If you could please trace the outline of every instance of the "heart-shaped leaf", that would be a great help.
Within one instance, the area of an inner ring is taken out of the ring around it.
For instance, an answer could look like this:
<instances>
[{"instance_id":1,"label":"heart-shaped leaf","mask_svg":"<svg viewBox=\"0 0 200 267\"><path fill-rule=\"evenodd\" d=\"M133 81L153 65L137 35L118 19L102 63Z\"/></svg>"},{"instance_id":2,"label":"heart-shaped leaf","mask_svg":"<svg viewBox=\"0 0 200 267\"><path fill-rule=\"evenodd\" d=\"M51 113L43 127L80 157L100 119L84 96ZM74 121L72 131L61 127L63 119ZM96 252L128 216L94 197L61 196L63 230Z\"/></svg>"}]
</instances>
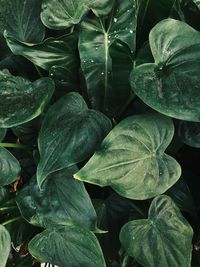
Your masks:
<instances>
[{"instance_id":1,"label":"heart-shaped leaf","mask_svg":"<svg viewBox=\"0 0 200 267\"><path fill-rule=\"evenodd\" d=\"M111 122L106 116L99 112L88 108L83 98L77 93L68 93L59 100L49 109L43 122L38 141L39 149L41 158L37 170L37 180L40 187L47 176L51 173L68 167L84 160L92 155L92 154L99 145L103 139L111 129Z\"/></svg>"},{"instance_id":2,"label":"heart-shaped leaf","mask_svg":"<svg viewBox=\"0 0 200 267\"><path fill-rule=\"evenodd\" d=\"M0 225L0 267L5 267L6 265L7 260L10 252L11 245L11 241L10 236L8 232L4 226Z\"/></svg>"},{"instance_id":3,"label":"heart-shaped leaf","mask_svg":"<svg viewBox=\"0 0 200 267\"><path fill-rule=\"evenodd\" d=\"M0 13L0 32L3 33L4 31L15 38L23 42L38 43L42 41L45 35L45 28L40 19L41 5L41 0L0 0L0 6L1 4Z\"/></svg>"},{"instance_id":4,"label":"heart-shaped leaf","mask_svg":"<svg viewBox=\"0 0 200 267\"><path fill-rule=\"evenodd\" d=\"M70 1L72 0L43 0L41 18L45 26L49 28L57 30L62 29L64 29L80 22L90 9L92 9L94 13L98 16L99 15L106 15L111 11L113 4L114 0L81 0L83 1L76 0Z\"/></svg>"},{"instance_id":5,"label":"heart-shaped leaf","mask_svg":"<svg viewBox=\"0 0 200 267\"><path fill-rule=\"evenodd\" d=\"M3 186L8 185L15 181L17 177L21 170L20 164L19 163L17 159L7 150L1 147L0 148L0 186Z\"/></svg>"},{"instance_id":6,"label":"heart-shaped leaf","mask_svg":"<svg viewBox=\"0 0 200 267\"><path fill-rule=\"evenodd\" d=\"M128 222L122 229L120 235L120 239L124 248L125 248L128 254L133 257L144 267L156 267L160 266L167 267L190 267L191 262L192 242L193 231L191 227L172 200L168 197L163 195L158 197L153 200L149 211L148 219L138 220Z\"/></svg>"},{"instance_id":7,"label":"heart-shaped leaf","mask_svg":"<svg viewBox=\"0 0 200 267\"><path fill-rule=\"evenodd\" d=\"M54 229L47 229L40 234L36 235L29 244L29 250L33 257L37 259L42 262L48 262L52 264L64 267L70 267L68 266L79 267L105 267L105 264L102 252L98 242L94 234L83 228L73 225L67 226L58 226Z\"/></svg>"},{"instance_id":8,"label":"heart-shaped leaf","mask_svg":"<svg viewBox=\"0 0 200 267\"><path fill-rule=\"evenodd\" d=\"M79 68L78 47L78 39L77 34L72 34L64 35L60 37L56 38L48 38L42 43L34 45L18 41L11 36L7 36L6 39L7 43L11 50L15 55L20 55L25 57L36 65L50 72L51 77L56 81L63 85L74 89L78 88L78 74Z\"/></svg>"},{"instance_id":9,"label":"heart-shaped leaf","mask_svg":"<svg viewBox=\"0 0 200 267\"><path fill-rule=\"evenodd\" d=\"M31 120L41 114L41 113L51 98L54 91L54 82L49 78L42 78L34 82L31 82L21 77L16 76L12 76L7 70L2 70L4 71L0 71L0 127L5 128L16 126L24 123Z\"/></svg>"},{"instance_id":10,"label":"heart-shaped leaf","mask_svg":"<svg viewBox=\"0 0 200 267\"><path fill-rule=\"evenodd\" d=\"M196 121L200 121L200 78L199 74L200 62L200 33L192 28L184 22L178 21L171 19L160 21L152 30L149 37L151 50L154 57L155 63L141 65L134 70L133 71L131 77L132 88L137 95L149 106L158 111L169 116L184 120Z\"/></svg>"},{"instance_id":11,"label":"heart-shaped leaf","mask_svg":"<svg viewBox=\"0 0 200 267\"><path fill-rule=\"evenodd\" d=\"M45 181L43 186L40 191L37 184L36 177L33 177L29 184L24 187L20 192L17 197L17 203L23 217L29 222L34 225L46 228L52 227L56 225L65 225L71 222L75 222L80 225L88 228L95 231L96 225L96 213L92 205L91 201L87 192L84 187L83 183L76 181L72 178L73 173L77 171L77 168L75 166L68 169L65 169L54 173L49 176L48 180Z\"/></svg>"},{"instance_id":12,"label":"heart-shaped leaf","mask_svg":"<svg viewBox=\"0 0 200 267\"><path fill-rule=\"evenodd\" d=\"M112 66L112 62L117 55L112 53L112 60L109 54L109 50L114 42L118 39L128 45L131 51L135 52L136 24L136 0L130 0L122 1L116 0L113 11L107 20L103 18L97 18L94 16L85 20L81 24L81 28L79 42L79 49L81 61L81 65L86 83L88 97L89 97L92 107L102 111L111 117L115 115L126 101L130 98L130 92L129 88L121 86L121 91L115 89L115 83L112 84ZM127 68L129 65L129 61L127 65L127 59L129 56L129 52L121 54L121 69L122 71L119 76L122 75L122 81L124 79L123 67ZM123 97L121 92L125 95Z\"/></svg>"},{"instance_id":13,"label":"heart-shaped leaf","mask_svg":"<svg viewBox=\"0 0 200 267\"><path fill-rule=\"evenodd\" d=\"M111 186L116 192L125 197L132 199L144 199L151 198L164 192L174 184L179 178L181 174L181 169L178 163L171 157L164 153L165 150L171 141L174 133L174 129L172 121L168 118L159 114L147 114L143 115L133 116L127 118L118 124L108 135L104 140L100 148L87 163L74 177L82 181L103 186Z\"/></svg>"}]
</instances>

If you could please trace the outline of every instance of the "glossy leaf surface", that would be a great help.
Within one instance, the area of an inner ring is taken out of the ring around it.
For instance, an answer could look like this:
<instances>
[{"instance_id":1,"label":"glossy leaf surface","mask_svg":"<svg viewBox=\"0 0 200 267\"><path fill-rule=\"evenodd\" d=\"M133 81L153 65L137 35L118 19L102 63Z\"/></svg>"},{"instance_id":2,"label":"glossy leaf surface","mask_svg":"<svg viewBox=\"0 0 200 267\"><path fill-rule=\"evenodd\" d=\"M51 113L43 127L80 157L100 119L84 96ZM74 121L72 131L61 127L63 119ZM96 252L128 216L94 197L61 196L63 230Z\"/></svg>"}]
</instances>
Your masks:
<instances>
[{"instance_id":1,"label":"glossy leaf surface","mask_svg":"<svg viewBox=\"0 0 200 267\"><path fill-rule=\"evenodd\" d=\"M25 219L32 224L35 225L46 228L52 227L56 225L65 225L70 223L68 222L74 222L84 227L94 230L96 226L96 214L88 194L82 182L76 181L72 178L72 174L77 171L77 167L70 167L72 168L62 170L54 173L50 175L48 179L44 184L41 190L38 188L36 177L33 177L28 185L23 188L17 197L17 203L20 210Z\"/></svg>"},{"instance_id":2,"label":"glossy leaf surface","mask_svg":"<svg viewBox=\"0 0 200 267\"><path fill-rule=\"evenodd\" d=\"M47 229L43 232L35 236L33 240L29 244L29 250L32 255L37 259L43 262L48 262L52 264L57 265L64 267L70 267L68 266L79 267L105 267L105 263L104 261L102 252L97 240L94 234L90 232L83 228L74 225L70 225L64 227L58 226L54 229Z\"/></svg>"},{"instance_id":3,"label":"glossy leaf surface","mask_svg":"<svg viewBox=\"0 0 200 267\"><path fill-rule=\"evenodd\" d=\"M2 70L4 71L0 71L0 127L5 128L16 126L31 120L41 114L41 113L51 98L54 91L54 84L52 80L48 78L42 78L34 82L33 83L21 77L16 76L12 76L7 70Z\"/></svg>"},{"instance_id":4,"label":"glossy leaf surface","mask_svg":"<svg viewBox=\"0 0 200 267\"><path fill-rule=\"evenodd\" d=\"M171 141L174 133L173 123L170 119L159 114L146 114L144 115L132 116L127 118L118 124L108 135L104 140L100 148L87 163L74 177L82 181L103 186L110 186L119 194L125 197L133 199L147 199L163 193L175 183L180 177L181 169L178 163L171 157L164 153L165 150Z\"/></svg>"},{"instance_id":5,"label":"glossy leaf surface","mask_svg":"<svg viewBox=\"0 0 200 267\"><path fill-rule=\"evenodd\" d=\"M33 44L21 42L15 39L11 36L7 36L6 41L12 52L16 55L20 55L25 57L36 65L49 72L52 78L58 83L68 87L78 89L78 74L79 68L78 47L78 38L76 33L60 36L62 37L54 38L52 37L47 39L43 42L39 44Z\"/></svg>"},{"instance_id":6,"label":"glossy leaf surface","mask_svg":"<svg viewBox=\"0 0 200 267\"><path fill-rule=\"evenodd\" d=\"M154 57L155 63L145 64L141 65L134 70L133 71L131 77L132 89L145 103L154 109L166 115L183 120L196 121L200 121L200 81L199 77L200 57L199 49L200 45L200 33L195 30L185 23L170 18L159 23L152 29L149 37L151 50Z\"/></svg>"},{"instance_id":7,"label":"glossy leaf surface","mask_svg":"<svg viewBox=\"0 0 200 267\"><path fill-rule=\"evenodd\" d=\"M40 186L50 173L63 169L82 161L88 158L100 144L103 139L111 129L111 122L107 117L100 112L88 109L88 108L83 98L77 93L69 93L64 96L50 108L43 122L38 141L39 149L41 158L37 170L37 178L39 186Z\"/></svg>"},{"instance_id":8,"label":"glossy leaf surface","mask_svg":"<svg viewBox=\"0 0 200 267\"><path fill-rule=\"evenodd\" d=\"M135 0L119 1L117 0L113 11L107 21L102 18L97 18L94 16L85 20L81 24L81 29L79 41L79 49L81 61L81 65L86 83L87 90L87 94L93 108L103 111L111 117L117 113L117 106L122 106L126 100L122 95L122 101L121 99L122 91L116 90L114 85L115 83L112 84L112 61L109 54L109 50L114 41L118 39L128 45L131 51L135 52L136 22L136 5ZM125 61L125 62L121 60L121 68L127 68L126 60L129 54L129 51L122 57ZM124 91L128 89L122 87L121 88L125 94L126 98L130 97L130 92ZM125 75L121 72L122 80ZM113 55L116 59L116 54ZM115 105L116 100L118 105Z\"/></svg>"},{"instance_id":9,"label":"glossy leaf surface","mask_svg":"<svg viewBox=\"0 0 200 267\"><path fill-rule=\"evenodd\" d=\"M43 0L41 17L44 24L46 26L49 28L57 30L66 28L79 23L88 12L91 8L96 15L106 15L111 11L113 3L113 0L91 0L93 1L85 0L80 1L78 0L73 0L75 1L67 0L56 0L58 1L50 0Z\"/></svg>"},{"instance_id":10,"label":"glossy leaf surface","mask_svg":"<svg viewBox=\"0 0 200 267\"><path fill-rule=\"evenodd\" d=\"M45 35L45 28L40 19L41 5L41 0L1 0L0 3L1 8L0 11L0 32L3 33L4 31L8 34L21 41L26 42L34 43L38 43L42 41Z\"/></svg>"},{"instance_id":11,"label":"glossy leaf surface","mask_svg":"<svg viewBox=\"0 0 200 267\"><path fill-rule=\"evenodd\" d=\"M191 262L192 242L193 230L189 224L182 215L177 207L169 197L163 195L156 198L152 201L149 213L148 219L138 220L132 221L126 224L122 229L120 235L120 239L124 248L125 248L128 254L136 259L142 266L149 267L155 267L159 266L168 267L174 266L175 267L190 267ZM155 253L156 251L160 253Z\"/></svg>"}]
</instances>

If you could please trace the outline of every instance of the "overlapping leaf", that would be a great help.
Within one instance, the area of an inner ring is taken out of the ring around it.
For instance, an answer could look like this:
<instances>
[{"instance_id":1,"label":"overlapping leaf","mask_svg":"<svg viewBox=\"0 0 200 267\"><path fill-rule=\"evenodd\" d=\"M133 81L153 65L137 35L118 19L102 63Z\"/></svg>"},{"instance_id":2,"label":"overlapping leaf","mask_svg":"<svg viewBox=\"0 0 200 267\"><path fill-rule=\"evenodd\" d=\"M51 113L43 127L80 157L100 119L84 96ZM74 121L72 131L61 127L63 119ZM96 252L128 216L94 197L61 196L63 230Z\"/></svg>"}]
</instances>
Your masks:
<instances>
[{"instance_id":1,"label":"overlapping leaf","mask_svg":"<svg viewBox=\"0 0 200 267\"><path fill-rule=\"evenodd\" d=\"M11 241L9 233L4 226L0 225L0 267L5 267L6 265L7 260L10 252L11 245Z\"/></svg>"},{"instance_id":2,"label":"overlapping leaf","mask_svg":"<svg viewBox=\"0 0 200 267\"><path fill-rule=\"evenodd\" d=\"M166 115L184 120L196 121L200 121L200 78L199 74L200 60L200 33L195 30L185 23L171 19L167 19L157 24L152 30L149 37L151 50L153 54L155 62L154 64L143 64L138 67L132 72L131 79L132 87L135 93L148 105L154 109Z\"/></svg>"},{"instance_id":3,"label":"overlapping leaf","mask_svg":"<svg viewBox=\"0 0 200 267\"><path fill-rule=\"evenodd\" d=\"M97 16L102 15L106 15L111 11L113 4L114 0L81 0L83 1L75 0L74 1L68 0L43 0L41 17L44 24L46 26L49 28L58 30L60 29L64 29L80 22L85 15L87 14L90 9L94 10L93 11Z\"/></svg>"},{"instance_id":4,"label":"overlapping leaf","mask_svg":"<svg viewBox=\"0 0 200 267\"><path fill-rule=\"evenodd\" d=\"M47 176L51 173L68 167L86 159L93 153L107 134L111 129L111 122L106 116L99 112L88 108L83 98L77 93L69 93L64 96L50 108L43 122L38 141L39 149L41 158L37 170L37 179L40 187Z\"/></svg>"},{"instance_id":5,"label":"overlapping leaf","mask_svg":"<svg viewBox=\"0 0 200 267\"><path fill-rule=\"evenodd\" d=\"M186 122L182 121L179 123L179 127L178 132L179 136L184 143L188 145L196 148L200 148L200 123L190 122Z\"/></svg>"},{"instance_id":6,"label":"overlapping leaf","mask_svg":"<svg viewBox=\"0 0 200 267\"><path fill-rule=\"evenodd\" d=\"M32 224L35 225L46 228L52 227L56 225L65 225L70 223L68 222L74 222L78 224L83 227L86 227L90 229L95 230L96 226L96 214L88 194L84 187L83 183L76 181L72 178L72 174L77 171L77 167L71 167L71 168L62 170L54 173L50 175L48 180L44 184L41 191L37 184L36 177L33 177L29 184L24 187L20 192L17 197L17 203L20 210L25 219Z\"/></svg>"},{"instance_id":7,"label":"overlapping leaf","mask_svg":"<svg viewBox=\"0 0 200 267\"><path fill-rule=\"evenodd\" d=\"M138 220L132 221L126 224L122 229L120 235L120 239L124 248L125 248L128 254L133 257L144 267L156 267L160 266L167 267L190 267L191 262L192 242L193 230L189 224L182 215L179 210L170 198L164 195L158 197L153 200L149 211L149 215L148 219Z\"/></svg>"},{"instance_id":8,"label":"overlapping leaf","mask_svg":"<svg viewBox=\"0 0 200 267\"><path fill-rule=\"evenodd\" d=\"M81 23L81 29L79 43L79 49L81 61L81 68L82 68L86 83L87 91L92 107L96 108L103 111L111 117L115 115L130 96L129 88L125 86L121 86L120 91L115 89L115 86L112 86L112 61L109 54L109 50L114 41L118 39L129 46L130 50L135 51L136 23L136 1L134 0L121 1L117 0L113 11L107 20L100 18L92 17L85 20ZM121 68L127 68L127 61L128 55L125 54L121 59ZM119 74L122 75L121 79L123 80L124 73ZM122 58L126 58L124 63ZM113 56L117 57L116 52ZM124 93L123 97L122 91Z\"/></svg>"},{"instance_id":9,"label":"overlapping leaf","mask_svg":"<svg viewBox=\"0 0 200 267\"><path fill-rule=\"evenodd\" d=\"M33 44L21 42L15 39L11 36L6 36L7 43L11 50L14 54L23 56L25 57L36 65L48 71L53 79L63 85L69 87L73 89L77 89L79 80L78 75L79 68L78 45L78 37L76 33L65 35L57 38L52 37L47 39L43 42L35 45Z\"/></svg>"},{"instance_id":10,"label":"overlapping leaf","mask_svg":"<svg viewBox=\"0 0 200 267\"><path fill-rule=\"evenodd\" d=\"M41 114L44 108L51 98L54 91L54 85L53 81L49 78L42 78L34 82L33 83L21 77L16 76L12 76L7 70L2 70L4 71L0 71L0 127L5 128L16 126L31 120Z\"/></svg>"},{"instance_id":11,"label":"overlapping leaf","mask_svg":"<svg viewBox=\"0 0 200 267\"><path fill-rule=\"evenodd\" d=\"M159 114L147 114L143 115L133 116L127 118L118 124L107 136L102 143L100 148L87 163L74 177L82 181L103 186L111 186L116 192L125 197L132 199L144 199L151 198L164 192L169 188L180 178L181 172L179 164L171 157L164 153L165 150L171 141L174 133L173 123L170 119Z\"/></svg>"},{"instance_id":12,"label":"overlapping leaf","mask_svg":"<svg viewBox=\"0 0 200 267\"><path fill-rule=\"evenodd\" d=\"M33 240L29 244L29 251L34 257L42 262L48 262L52 264L64 267L70 267L68 266L79 267L105 267L105 263L101 249L97 240L93 233L90 232L83 228L73 225L67 226L58 226L54 229L47 229L43 232L35 236Z\"/></svg>"},{"instance_id":13,"label":"overlapping leaf","mask_svg":"<svg viewBox=\"0 0 200 267\"><path fill-rule=\"evenodd\" d=\"M10 35L19 40L24 42L37 43L41 42L45 35L45 28L40 19L41 5L41 0L0 0L0 32L2 33L5 31Z\"/></svg>"}]
</instances>

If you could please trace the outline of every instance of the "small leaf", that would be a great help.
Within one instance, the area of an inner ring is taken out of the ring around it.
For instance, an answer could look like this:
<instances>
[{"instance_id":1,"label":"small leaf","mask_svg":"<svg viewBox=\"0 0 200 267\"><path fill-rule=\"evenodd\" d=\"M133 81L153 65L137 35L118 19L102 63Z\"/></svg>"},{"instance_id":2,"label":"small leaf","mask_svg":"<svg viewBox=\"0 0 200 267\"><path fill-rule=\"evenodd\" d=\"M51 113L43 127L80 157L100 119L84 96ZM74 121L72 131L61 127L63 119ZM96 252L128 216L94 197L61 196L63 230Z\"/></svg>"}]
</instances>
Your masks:
<instances>
[{"instance_id":1,"label":"small leaf","mask_svg":"<svg viewBox=\"0 0 200 267\"><path fill-rule=\"evenodd\" d=\"M56 38L51 37L47 39L43 42L35 45L33 44L21 42L15 39L11 36L7 36L6 39L7 43L11 50L15 55L20 55L25 57L36 65L49 72L52 78L57 82L63 85L73 89L78 89L78 73L79 69L78 46L78 41L77 34L72 34L64 35L60 37Z\"/></svg>"},{"instance_id":2,"label":"small leaf","mask_svg":"<svg viewBox=\"0 0 200 267\"><path fill-rule=\"evenodd\" d=\"M200 36L199 32L195 30L185 23L171 19L166 19L157 24L151 31L149 37L151 50L155 61L155 63L149 63L141 65L133 70L131 77L131 82L133 91L148 105L159 112L178 119L193 121L200 121L200 78L199 74L200 60Z\"/></svg>"},{"instance_id":3,"label":"small leaf","mask_svg":"<svg viewBox=\"0 0 200 267\"><path fill-rule=\"evenodd\" d=\"M114 0L99 0L95 1L83 0L82 1L76 0L71 1L69 0L43 0L41 18L45 26L51 29L59 30L60 29L64 29L80 22L85 15L87 14L90 9L92 9L94 13L98 16L99 15L106 15L111 11L113 4Z\"/></svg>"},{"instance_id":4,"label":"small leaf","mask_svg":"<svg viewBox=\"0 0 200 267\"><path fill-rule=\"evenodd\" d=\"M36 235L29 244L29 250L33 257L42 262L48 262L52 264L64 267L70 267L68 266L79 267L105 267L105 264L102 252L98 242L94 234L90 232L83 228L73 225L67 226L58 226L54 229L47 229L40 234Z\"/></svg>"},{"instance_id":5,"label":"small leaf","mask_svg":"<svg viewBox=\"0 0 200 267\"><path fill-rule=\"evenodd\" d=\"M164 153L165 150L171 141L174 133L174 129L172 121L168 118L159 114L147 114L143 115L133 116L127 118L118 124L108 135L104 140L100 148L88 162L74 177L82 181L103 186L110 186L119 194L127 198L140 200L150 198L163 193L175 183L180 177L181 173L181 169L176 160Z\"/></svg>"},{"instance_id":6,"label":"small leaf","mask_svg":"<svg viewBox=\"0 0 200 267\"><path fill-rule=\"evenodd\" d=\"M41 5L41 0L0 0L1 7L0 12L0 31L2 34L5 30L6 33L23 42L38 43L42 41L45 35L45 28L40 19Z\"/></svg>"},{"instance_id":7,"label":"small leaf","mask_svg":"<svg viewBox=\"0 0 200 267\"><path fill-rule=\"evenodd\" d=\"M96 227L96 214L88 194L84 187L83 183L76 181L72 178L73 173L77 171L77 168L75 166L68 169L65 169L54 173L49 176L48 180L45 181L43 185L42 190L40 190L37 184L36 177L33 177L28 185L25 186L20 192L17 197L17 203L23 217L30 223L41 227L48 228L52 227L56 225L65 225L70 223L68 222L74 222L84 227L86 227L94 231Z\"/></svg>"},{"instance_id":8,"label":"small leaf","mask_svg":"<svg viewBox=\"0 0 200 267\"><path fill-rule=\"evenodd\" d=\"M127 253L138 261L142 266L149 267L156 267L160 266L167 267L189 267L191 263L192 242L193 230L174 203L169 197L163 195L158 197L153 200L149 211L149 219L137 220L129 222L122 228L120 235L120 239L124 248L126 249Z\"/></svg>"},{"instance_id":9,"label":"small leaf","mask_svg":"<svg viewBox=\"0 0 200 267\"><path fill-rule=\"evenodd\" d=\"M0 225L0 267L5 267L6 265L7 260L10 252L11 245L11 241L9 233L4 226Z\"/></svg>"},{"instance_id":10,"label":"small leaf","mask_svg":"<svg viewBox=\"0 0 200 267\"><path fill-rule=\"evenodd\" d=\"M21 77L16 76L12 76L7 70L2 70L4 71L0 71L0 127L5 128L16 126L24 123L31 120L36 117L40 115L48 102L51 98L54 91L54 85L53 81L49 78L42 78L34 82L33 83Z\"/></svg>"},{"instance_id":11,"label":"small leaf","mask_svg":"<svg viewBox=\"0 0 200 267\"><path fill-rule=\"evenodd\" d=\"M88 109L87 105L81 96L77 93L69 93L64 96L53 105L48 111L42 125L38 140L39 149L41 158L37 170L37 178L38 184L40 187L50 173L63 169L89 158L99 145L103 139L111 129L111 121L104 115L97 111Z\"/></svg>"},{"instance_id":12,"label":"small leaf","mask_svg":"<svg viewBox=\"0 0 200 267\"><path fill-rule=\"evenodd\" d=\"M19 173L20 173L21 169L20 165L18 161L9 151L5 149L0 147L0 186L3 186L8 185L15 181Z\"/></svg>"}]
</instances>

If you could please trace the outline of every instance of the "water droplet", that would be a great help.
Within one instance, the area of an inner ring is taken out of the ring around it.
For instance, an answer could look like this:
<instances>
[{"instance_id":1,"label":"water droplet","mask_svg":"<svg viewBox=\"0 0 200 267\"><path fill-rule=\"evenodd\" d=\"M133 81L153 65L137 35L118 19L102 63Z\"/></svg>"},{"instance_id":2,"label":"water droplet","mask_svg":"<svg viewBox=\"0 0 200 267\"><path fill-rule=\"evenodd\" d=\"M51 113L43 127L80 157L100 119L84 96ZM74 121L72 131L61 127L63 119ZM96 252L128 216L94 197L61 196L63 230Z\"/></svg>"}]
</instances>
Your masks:
<instances>
[{"instance_id":1,"label":"water droplet","mask_svg":"<svg viewBox=\"0 0 200 267\"><path fill-rule=\"evenodd\" d=\"M91 63L94 63L94 60L91 60Z\"/></svg>"},{"instance_id":2,"label":"water droplet","mask_svg":"<svg viewBox=\"0 0 200 267\"><path fill-rule=\"evenodd\" d=\"M117 18L115 18L113 19L115 23L117 22Z\"/></svg>"},{"instance_id":3,"label":"water droplet","mask_svg":"<svg viewBox=\"0 0 200 267\"><path fill-rule=\"evenodd\" d=\"M131 35L133 32L133 30L130 30Z\"/></svg>"},{"instance_id":4,"label":"water droplet","mask_svg":"<svg viewBox=\"0 0 200 267\"><path fill-rule=\"evenodd\" d=\"M108 41L109 45L111 42L109 39Z\"/></svg>"},{"instance_id":5,"label":"water droplet","mask_svg":"<svg viewBox=\"0 0 200 267\"><path fill-rule=\"evenodd\" d=\"M53 76L53 73L50 73L50 76Z\"/></svg>"},{"instance_id":6,"label":"water droplet","mask_svg":"<svg viewBox=\"0 0 200 267\"><path fill-rule=\"evenodd\" d=\"M102 72L101 75L104 75L104 72Z\"/></svg>"},{"instance_id":7,"label":"water droplet","mask_svg":"<svg viewBox=\"0 0 200 267\"><path fill-rule=\"evenodd\" d=\"M95 47L96 50L98 50L98 47Z\"/></svg>"},{"instance_id":8,"label":"water droplet","mask_svg":"<svg viewBox=\"0 0 200 267\"><path fill-rule=\"evenodd\" d=\"M130 12L130 10L127 10L127 12Z\"/></svg>"}]
</instances>

